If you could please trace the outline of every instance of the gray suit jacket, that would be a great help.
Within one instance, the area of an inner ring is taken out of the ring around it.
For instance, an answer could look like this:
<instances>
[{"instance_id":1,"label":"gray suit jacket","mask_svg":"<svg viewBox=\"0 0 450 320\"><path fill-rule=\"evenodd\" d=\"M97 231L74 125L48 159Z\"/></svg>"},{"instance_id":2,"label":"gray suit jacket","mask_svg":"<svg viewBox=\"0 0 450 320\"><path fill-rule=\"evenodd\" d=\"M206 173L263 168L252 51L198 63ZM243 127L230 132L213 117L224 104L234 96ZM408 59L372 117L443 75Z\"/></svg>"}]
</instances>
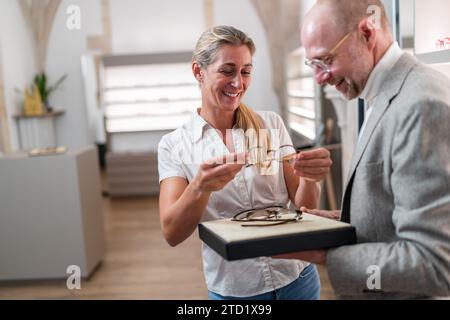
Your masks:
<instances>
[{"instance_id":1,"label":"gray suit jacket","mask_svg":"<svg viewBox=\"0 0 450 320\"><path fill-rule=\"evenodd\" d=\"M342 217L350 217L351 224L356 227L358 244L328 250L327 267L331 282L339 298L383 299L423 298L441 296L450 296L450 81L444 76L419 62L409 54L404 54L388 75L353 157L343 202ZM380 272L380 287L375 289L368 284L376 284L374 280L375 273L371 266L376 266Z\"/></svg>"}]
</instances>

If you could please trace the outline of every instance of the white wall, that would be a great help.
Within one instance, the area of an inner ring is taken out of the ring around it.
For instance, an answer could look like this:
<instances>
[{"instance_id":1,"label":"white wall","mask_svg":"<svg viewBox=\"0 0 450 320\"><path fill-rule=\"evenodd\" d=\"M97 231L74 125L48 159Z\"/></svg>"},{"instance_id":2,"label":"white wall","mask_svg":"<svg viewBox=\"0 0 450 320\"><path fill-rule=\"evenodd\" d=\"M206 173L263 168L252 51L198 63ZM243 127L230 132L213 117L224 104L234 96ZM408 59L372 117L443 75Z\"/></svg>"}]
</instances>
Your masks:
<instances>
[{"instance_id":1,"label":"white wall","mask_svg":"<svg viewBox=\"0 0 450 320\"><path fill-rule=\"evenodd\" d=\"M21 112L22 96L15 93L15 87L23 91L26 85L30 85L36 70L32 46L32 40L28 32L19 6L16 0L1 0L0 5L1 18L0 22L0 62L3 70L4 94L9 126L12 150L18 150L19 146L19 141L17 125L12 116Z\"/></svg>"},{"instance_id":2,"label":"white wall","mask_svg":"<svg viewBox=\"0 0 450 320\"><path fill-rule=\"evenodd\" d=\"M86 45L86 40L88 36L98 35L102 33L100 1L84 0L63 0L56 16L51 34L50 35L46 65L46 70L51 83L55 81L63 74L69 74L61 89L54 93L50 100L55 109L61 109L66 111L65 115L57 120L57 143L69 147L81 147L93 143L88 126L87 114L82 77L81 62L81 55L88 52ZM81 10L81 30L69 30L66 25L67 20L69 16L66 12L68 5L77 4Z\"/></svg>"},{"instance_id":3,"label":"white wall","mask_svg":"<svg viewBox=\"0 0 450 320\"><path fill-rule=\"evenodd\" d=\"M114 54L116 54L180 51L185 51L192 50L198 37L205 28L203 8L203 4L204 0L133 0L110 0L110 11L112 23L113 45Z\"/></svg>"},{"instance_id":4,"label":"white wall","mask_svg":"<svg viewBox=\"0 0 450 320\"><path fill-rule=\"evenodd\" d=\"M254 40L256 47L256 51L253 62L254 66L254 71L252 84L248 91L244 100L246 104L256 110L270 110L278 112L279 108L277 99L272 84L272 66L270 54L264 28L253 6L249 0L215 0L215 24L221 24L232 25L248 33ZM285 72L281 69L280 72Z\"/></svg>"},{"instance_id":5,"label":"white wall","mask_svg":"<svg viewBox=\"0 0 450 320\"><path fill-rule=\"evenodd\" d=\"M415 41L415 50L416 54L428 53L437 51L436 46L436 41L439 39L443 39L450 36L450 21L449 17L450 7L450 2L447 0L416 0L416 9L415 32L416 36Z\"/></svg>"},{"instance_id":6,"label":"white wall","mask_svg":"<svg viewBox=\"0 0 450 320\"><path fill-rule=\"evenodd\" d=\"M205 23L203 5L204 0L167 0L163 1L157 0L110 0L111 6L112 31L113 37L113 49L115 54L153 52L184 51L192 51L200 35L205 29ZM257 110L269 110L278 111L278 103L272 85L271 65L269 52L263 27L250 0L214 0L214 7L215 25L224 24L232 25L245 31L254 39L257 49L254 59L254 73L253 82L245 98L247 104Z\"/></svg>"},{"instance_id":7,"label":"white wall","mask_svg":"<svg viewBox=\"0 0 450 320\"><path fill-rule=\"evenodd\" d=\"M450 78L450 49L444 50L442 55L436 55L441 49L436 47L436 40L442 40L450 35L450 21L448 18L448 12L450 12L450 2L447 0L430 0L426 1L422 0L416 0L416 7L415 34L415 53L420 56L422 54L435 56L429 60L434 60L434 63L429 64L429 66L441 72ZM432 19L433 23L429 23Z\"/></svg>"}]
</instances>

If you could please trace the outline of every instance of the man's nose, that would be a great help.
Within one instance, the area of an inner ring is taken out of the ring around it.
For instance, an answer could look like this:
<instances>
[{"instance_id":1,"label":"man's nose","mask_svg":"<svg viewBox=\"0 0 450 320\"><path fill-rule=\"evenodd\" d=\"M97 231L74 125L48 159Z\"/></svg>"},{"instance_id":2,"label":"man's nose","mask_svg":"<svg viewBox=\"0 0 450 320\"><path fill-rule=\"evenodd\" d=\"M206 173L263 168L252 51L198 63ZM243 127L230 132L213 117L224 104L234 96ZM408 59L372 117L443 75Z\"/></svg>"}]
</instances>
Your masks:
<instances>
[{"instance_id":1,"label":"man's nose","mask_svg":"<svg viewBox=\"0 0 450 320\"><path fill-rule=\"evenodd\" d=\"M323 86L321 85L325 85L327 81L331 78L331 73L329 70L325 70L318 68L315 71L314 77L317 84Z\"/></svg>"}]
</instances>

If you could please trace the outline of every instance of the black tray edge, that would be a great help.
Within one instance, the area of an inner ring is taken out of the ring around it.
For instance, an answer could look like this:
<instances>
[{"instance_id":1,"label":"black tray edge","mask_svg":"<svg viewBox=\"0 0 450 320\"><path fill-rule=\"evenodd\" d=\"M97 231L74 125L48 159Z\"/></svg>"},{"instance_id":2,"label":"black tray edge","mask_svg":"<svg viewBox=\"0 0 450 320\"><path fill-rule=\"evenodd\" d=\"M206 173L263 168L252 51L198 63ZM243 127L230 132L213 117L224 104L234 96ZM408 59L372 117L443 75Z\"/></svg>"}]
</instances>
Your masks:
<instances>
[{"instance_id":1,"label":"black tray edge","mask_svg":"<svg viewBox=\"0 0 450 320\"><path fill-rule=\"evenodd\" d=\"M264 256L268 256L286 253L318 249L324 249L357 243L356 242L356 231L354 227L350 226L337 229L318 231L296 234L268 237L255 240L249 240L226 243L223 238L219 237L201 224L199 226L199 235L201 240L224 258L230 261Z\"/></svg>"}]
</instances>

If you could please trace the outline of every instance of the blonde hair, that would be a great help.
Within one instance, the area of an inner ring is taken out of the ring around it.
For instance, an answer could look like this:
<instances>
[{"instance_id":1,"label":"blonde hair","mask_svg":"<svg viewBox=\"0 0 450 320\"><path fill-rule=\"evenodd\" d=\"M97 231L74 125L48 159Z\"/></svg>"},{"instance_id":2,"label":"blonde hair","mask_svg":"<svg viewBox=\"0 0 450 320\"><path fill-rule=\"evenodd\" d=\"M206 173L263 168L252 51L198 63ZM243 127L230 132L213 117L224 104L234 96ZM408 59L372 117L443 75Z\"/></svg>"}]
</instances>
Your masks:
<instances>
[{"instance_id":1,"label":"blonde hair","mask_svg":"<svg viewBox=\"0 0 450 320\"><path fill-rule=\"evenodd\" d=\"M252 109L241 103L236 111L236 127L244 131L246 139L246 147L249 152L249 161L256 164L262 175L271 167L271 162L265 161L268 155L271 143L270 137L265 129L263 121ZM202 33L197 43L193 54L192 61L198 63L203 69L213 63L220 48L225 45L239 46L244 45L248 47L252 57L256 50L253 40L245 33L231 26L216 26Z\"/></svg>"},{"instance_id":2,"label":"blonde hair","mask_svg":"<svg viewBox=\"0 0 450 320\"><path fill-rule=\"evenodd\" d=\"M219 49L224 45L232 45L237 46L246 45L249 49L252 57L256 50L253 40L245 33L231 26L216 26L202 33L195 47L192 60L198 62L202 68L205 68L213 62Z\"/></svg>"}]
</instances>

